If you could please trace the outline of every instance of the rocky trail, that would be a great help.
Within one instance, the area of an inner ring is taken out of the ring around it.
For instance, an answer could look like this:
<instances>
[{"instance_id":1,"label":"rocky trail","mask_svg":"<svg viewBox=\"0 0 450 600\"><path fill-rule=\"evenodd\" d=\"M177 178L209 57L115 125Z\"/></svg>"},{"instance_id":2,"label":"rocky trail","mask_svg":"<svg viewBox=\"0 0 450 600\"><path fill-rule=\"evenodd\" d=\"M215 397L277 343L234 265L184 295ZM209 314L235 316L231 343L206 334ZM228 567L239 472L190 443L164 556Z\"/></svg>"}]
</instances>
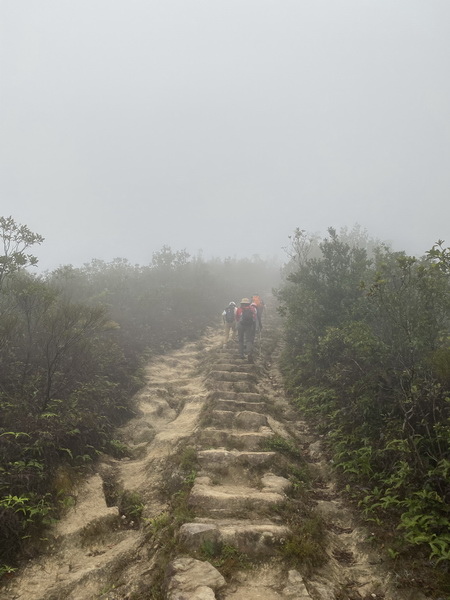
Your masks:
<instances>
[{"instance_id":1,"label":"rocky trail","mask_svg":"<svg viewBox=\"0 0 450 600\"><path fill-rule=\"evenodd\" d=\"M239 358L235 342L222 349L222 331L211 328L199 342L188 343L181 349L153 360L146 369L147 384L136 397L138 413L117 435L131 450L130 456L119 459L104 457L90 476L76 489L73 505L51 531L49 547L39 558L30 560L15 578L0 590L1 600L267 600L427 600L419 589L401 590L395 574L388 571L370 540L369 532L359 525L337 491L317 439L284 397L276 362L278 347L276 328L268 320L254 365Z\"/></svg>"}]
</instances>

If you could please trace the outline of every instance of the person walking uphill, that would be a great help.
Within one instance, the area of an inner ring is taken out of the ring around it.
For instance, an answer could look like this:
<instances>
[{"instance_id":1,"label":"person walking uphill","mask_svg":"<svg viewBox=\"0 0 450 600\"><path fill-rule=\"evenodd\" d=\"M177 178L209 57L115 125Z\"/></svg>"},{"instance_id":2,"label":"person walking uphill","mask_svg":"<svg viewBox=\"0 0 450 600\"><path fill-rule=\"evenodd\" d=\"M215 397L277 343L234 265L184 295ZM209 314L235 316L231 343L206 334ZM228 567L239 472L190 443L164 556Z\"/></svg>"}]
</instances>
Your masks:
<instances>
[{"instance_id":1,"label":"person walking uphill","mask_svg":"<svg viewBox=\"0 0 450 600\"><path fill-rule=\"evenodd\" d=\"M236 314L237 308L235 302L231 301L222 313L223 321L225 325L224 340L224 345L226 345L229 339L230 329L232 333L232 340L234 340L236 333Z\"/></svg>"},{"instance_id":2,"label":"person walking uphill","mask_svg":"<svg viewBox=\"0 0 450 600\"><path fill-rule=\"evenodd\" d=\"M265 304L264 302L259 295L253 295L251 301L252 299L252 303L256 306L257 314L257 321L260 332L262 329L262 314L264 310Z\"/></svg>"},{"instance_id":3,"label":"person walking uphill","mask_svg":"<svg viewBox=\"0 0 450 600\"><path fill-rule=\"evenodd\" d=\"M249 362L253 362L253 347L256 330L257 312L255 306L251 306L251 301L247 298L243 298L236 312L236 316L239 344L239 354L241 358L244 358L244 350L246 351Z\"/></svg>"}]
</instances>

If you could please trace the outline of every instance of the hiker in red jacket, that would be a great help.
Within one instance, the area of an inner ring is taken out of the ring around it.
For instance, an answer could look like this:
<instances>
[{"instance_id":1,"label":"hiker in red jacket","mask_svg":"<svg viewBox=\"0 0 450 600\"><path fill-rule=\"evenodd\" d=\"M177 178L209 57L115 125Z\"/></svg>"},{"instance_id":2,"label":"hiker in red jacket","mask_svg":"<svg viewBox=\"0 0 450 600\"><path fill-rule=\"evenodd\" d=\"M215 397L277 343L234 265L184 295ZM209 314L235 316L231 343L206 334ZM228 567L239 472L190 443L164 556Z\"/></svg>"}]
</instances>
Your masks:
<instances>
[{"instance_id":1,"label":"hiker in red jacket","mask_svg":"<svg viewBox=\"0 0 450 600\"><path fill-rule=\"evenodd\" d=\"M244 348L246 352L249 362L253 362L253 347L256 330L257 312L255 305L251 305L251 301L247 298L243 298L236 312L236 318L238 331L239 345L239 354L241 358L244 358Z\"/></svg>"}]
</instances>

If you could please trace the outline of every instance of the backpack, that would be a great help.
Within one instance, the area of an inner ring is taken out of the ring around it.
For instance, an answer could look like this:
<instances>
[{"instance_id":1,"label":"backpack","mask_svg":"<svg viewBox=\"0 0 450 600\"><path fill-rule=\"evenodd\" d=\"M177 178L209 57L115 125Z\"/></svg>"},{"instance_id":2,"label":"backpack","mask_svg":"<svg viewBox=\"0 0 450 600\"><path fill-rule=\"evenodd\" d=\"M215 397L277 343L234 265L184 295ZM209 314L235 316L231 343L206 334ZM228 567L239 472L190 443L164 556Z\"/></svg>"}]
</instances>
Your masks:
<instances>
[{"instance_id":1,"label":"backpack","mask_svg":"<svg viewBox=\"0 0 450 600\"><path fill-rule=\"evenodd\" d=\"M233 306L227 306L225 310L225 321L228 323L232 323L235 319L235 307Z\"/></svg>"},{"instance_id":2,"label":"backpack","mask_svg":"<svg viewBox=\"0 0 450 600\"><path fill-rule=\"evenodd\" d=\"M248 326L253 324L254 322L254 317L252 309L250 307L246 307L242 309L242 312L240 318L240 323L244 326Z\"/></svg>"}]
</instances>

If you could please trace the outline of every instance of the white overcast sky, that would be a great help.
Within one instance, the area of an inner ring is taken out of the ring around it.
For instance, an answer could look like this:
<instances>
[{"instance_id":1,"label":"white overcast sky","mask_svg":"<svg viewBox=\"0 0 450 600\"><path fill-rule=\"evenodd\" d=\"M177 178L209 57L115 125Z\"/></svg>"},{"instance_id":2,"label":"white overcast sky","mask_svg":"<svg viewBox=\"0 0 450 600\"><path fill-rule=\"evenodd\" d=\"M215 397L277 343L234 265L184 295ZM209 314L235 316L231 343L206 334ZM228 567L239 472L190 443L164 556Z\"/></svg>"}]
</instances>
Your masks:
<instances>
[{"instance_id":1,"label":"white overcast sky","mask_svg":"<svg viewBox=\"0 0 450 600\"><path fill-rule=\"evenodd\" d=\"M47 238L36 251L43 269L69 263L78 266L93 259L128 258L132 263L147 264L163 244L210 256L284 255L281 249L296 226L311 233L360 224L374 238L391 241L395 249L421 255L441 237L450 246L450 0L0 0L0 215L12 217Z\"/></svg>"}]
</instances>

